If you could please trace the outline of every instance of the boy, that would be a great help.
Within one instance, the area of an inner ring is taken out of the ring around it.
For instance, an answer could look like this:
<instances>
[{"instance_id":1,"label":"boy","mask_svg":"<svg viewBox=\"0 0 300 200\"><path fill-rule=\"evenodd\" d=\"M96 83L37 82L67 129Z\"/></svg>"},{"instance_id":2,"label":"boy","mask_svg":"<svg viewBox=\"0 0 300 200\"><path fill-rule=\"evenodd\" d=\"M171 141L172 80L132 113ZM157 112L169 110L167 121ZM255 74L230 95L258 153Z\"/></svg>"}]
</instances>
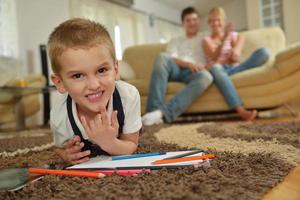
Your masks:
<instances>
[{"instance_id":1,"label":"boy","mask_svg":"<svg viewBox=\"0 0 300 200\"><path fill-rule=\"evenodd\" d=\"M140 105L140 97L136 88L127 83L121 81L117 81L119 77L119 70L112 41L106 29L101 24L84 19L75 18L66 21L61 24L51 33L48 43L48 50L54 74L50 76L57 89L62 95L52 110L50 122L51 128L54 134L54 141L57 148L56 153L64 160L72 164L77 164L87 161L89 157L104 154L116 155L127 154L131 154L137 149L139 134L141 128Z\"/></svg>"}]
</instances>

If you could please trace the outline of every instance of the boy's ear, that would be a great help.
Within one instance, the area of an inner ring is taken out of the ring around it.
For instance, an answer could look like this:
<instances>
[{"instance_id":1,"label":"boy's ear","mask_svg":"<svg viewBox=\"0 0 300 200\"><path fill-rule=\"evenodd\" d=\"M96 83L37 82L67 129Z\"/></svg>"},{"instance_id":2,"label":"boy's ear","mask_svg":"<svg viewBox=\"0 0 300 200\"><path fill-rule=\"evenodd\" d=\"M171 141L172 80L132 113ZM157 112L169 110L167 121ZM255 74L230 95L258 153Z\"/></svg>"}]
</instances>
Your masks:
<instances>
[{"instance_id":1,"label":"boy's ear","mask_svg":"<svg viewBox=\"0 0 300 200\"><path fill-rule=\"evenodd\" d=\"M66 90L63 84L61 79L58 75L54 74L52 74L51 77L52 82L53 82L57 89L60 93L65 93L66 91Z\"/></svg>"},{"instance_id":2,"label":"boy's ear","mask_svg":"<svg viewBox=\"0 0 300 200\"><path fill-rule=\"evenodd\" d=\"M120 80L120 72L119 65L120 67L119 62L117 59L115 62L114 69L115 67L116 76L115 80Z\"/></svg>"}]
</instances>

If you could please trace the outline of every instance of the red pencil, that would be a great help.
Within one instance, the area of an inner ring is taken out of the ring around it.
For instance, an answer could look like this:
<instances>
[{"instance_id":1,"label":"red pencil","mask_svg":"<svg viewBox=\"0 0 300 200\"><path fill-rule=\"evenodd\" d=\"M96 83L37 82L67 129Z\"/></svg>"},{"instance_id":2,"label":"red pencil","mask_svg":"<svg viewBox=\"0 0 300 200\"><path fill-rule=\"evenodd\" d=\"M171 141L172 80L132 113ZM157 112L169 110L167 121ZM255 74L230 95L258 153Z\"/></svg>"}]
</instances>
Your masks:
<instances>
[{"instance_id":1,"label":"red pencil","mask_svg":"<svg viewBox=\"0 0 300 200\"><path fill-rule=\"evenodd\" d=\"M98 172L89 171L71 170L63 170L45 169L33 168L29 168L28 171L29 173L34 174L51 174L55 175L72 176L86 177L93 178L101 178L105 176L105 174Z\"/></svg>"},{"instance_id":2,"label":"red pencil","mask_svg":"<svg viewBox=\"0 0 300 200\"><path fill-rule=\"evenodd\" d=\"M153 164L159 165L162 164L168 164L180 162L192 161L196 160L200 160L213 158L216 156L212 154L206 154L208 155L197 156L193 156L180 158L174 159L162 160L158 160L152 163Z\"/></svg>"}]
</instances>

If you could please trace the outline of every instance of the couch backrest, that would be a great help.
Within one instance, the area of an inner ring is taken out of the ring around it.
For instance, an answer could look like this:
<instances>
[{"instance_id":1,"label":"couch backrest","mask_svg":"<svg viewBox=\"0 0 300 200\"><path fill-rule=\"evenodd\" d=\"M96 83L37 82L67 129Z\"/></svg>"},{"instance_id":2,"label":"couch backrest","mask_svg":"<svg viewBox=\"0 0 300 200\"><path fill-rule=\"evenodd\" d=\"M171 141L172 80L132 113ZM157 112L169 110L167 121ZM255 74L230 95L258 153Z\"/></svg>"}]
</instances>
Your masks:
<instances>
[{"instance_id":1,"label":"couch backrest","mask_svg":"<svg viewBox=\"0 0 300 200\"><path fill-rule=\"evenodd\" d=\"M264 28L241 32L242 33L240 34L245 36L245 45L242 52L242 59L244 59L250 56L250 55L255 49L259 48L264 47L268 48L273 56L275 55L286 47L286 40L283 32L281 28L277 27L273 27L271 28Z\"/></svg>"},{"instance_id":2,"label":"couch backrest","mask_svg":"<svg viewBox=\"0 0 300 200\"><path fill-rule=\"evenodd\" d=\"M152 66L154 62L155 59L159 53L165 51L166 47L166 44L147 44L143 45L138 45L127 48L124 52L123 58L134 70L138 79L140 78L142 79L146 78L149 79L151 75L152 70Z\"/></svg>"},{"instance_id":3,"label":"couch backrest","mask_svg":"<svg viewBox=\"0 0 300 200\"><path fill-rule=\"evenodd\" d=\"M270 49L272 54L274 55L285 48L286 44L284 33L281 29L276 27L270 28L265 28L247 31L240 33L245 36L245 46L242 53L242 58L246 58L256 49L260 47L265 47ZM161 52L165 51L166 47L166 44L147 44L143 45L138 45L127 48L124 52L123 59L132 66L135 72L138 79L149 79L151 75L153 63L157 55Z\"/></svg>"}]
</instances>

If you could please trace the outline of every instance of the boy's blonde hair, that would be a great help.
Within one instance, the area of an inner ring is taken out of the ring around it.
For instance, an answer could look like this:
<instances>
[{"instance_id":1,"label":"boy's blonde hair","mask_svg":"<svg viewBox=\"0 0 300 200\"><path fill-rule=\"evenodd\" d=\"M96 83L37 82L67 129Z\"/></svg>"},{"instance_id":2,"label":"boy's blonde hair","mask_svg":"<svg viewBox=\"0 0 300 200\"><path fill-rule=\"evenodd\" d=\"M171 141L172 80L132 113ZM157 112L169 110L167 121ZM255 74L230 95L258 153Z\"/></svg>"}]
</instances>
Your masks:
<instances>
[{"instance_id":1,"label":"boy's blonde hair","mask_svg":"<svg viewBox=\"0 0 300 200\"><path fill-rule=\"evenodd\" d=\"M52 67L53 72L57 74L60 72L61 67L58 59L66 49L71 48L88 48L100 44L105 46L109 51L114 61L116 60L115 51L113 43L108 32L104 26L96 22L90 20L79 18L73 18L62 23L57 27L54 30L49 36L48 45L48 51Z\"/></svg>"},{"instance_id":2,"label":"boy's blonde hair","mask_svg":"<svg viewBox=\"0 0 300 200\"><path fill-rule=\"evenodd\" d=\"M215 7L211 9L209 13L209 21L212 16L216 16L216 15L220 16L223 21L226 21L226 17L227 19L225 11L222 7Z\"/></svg>"}]
</instances>

